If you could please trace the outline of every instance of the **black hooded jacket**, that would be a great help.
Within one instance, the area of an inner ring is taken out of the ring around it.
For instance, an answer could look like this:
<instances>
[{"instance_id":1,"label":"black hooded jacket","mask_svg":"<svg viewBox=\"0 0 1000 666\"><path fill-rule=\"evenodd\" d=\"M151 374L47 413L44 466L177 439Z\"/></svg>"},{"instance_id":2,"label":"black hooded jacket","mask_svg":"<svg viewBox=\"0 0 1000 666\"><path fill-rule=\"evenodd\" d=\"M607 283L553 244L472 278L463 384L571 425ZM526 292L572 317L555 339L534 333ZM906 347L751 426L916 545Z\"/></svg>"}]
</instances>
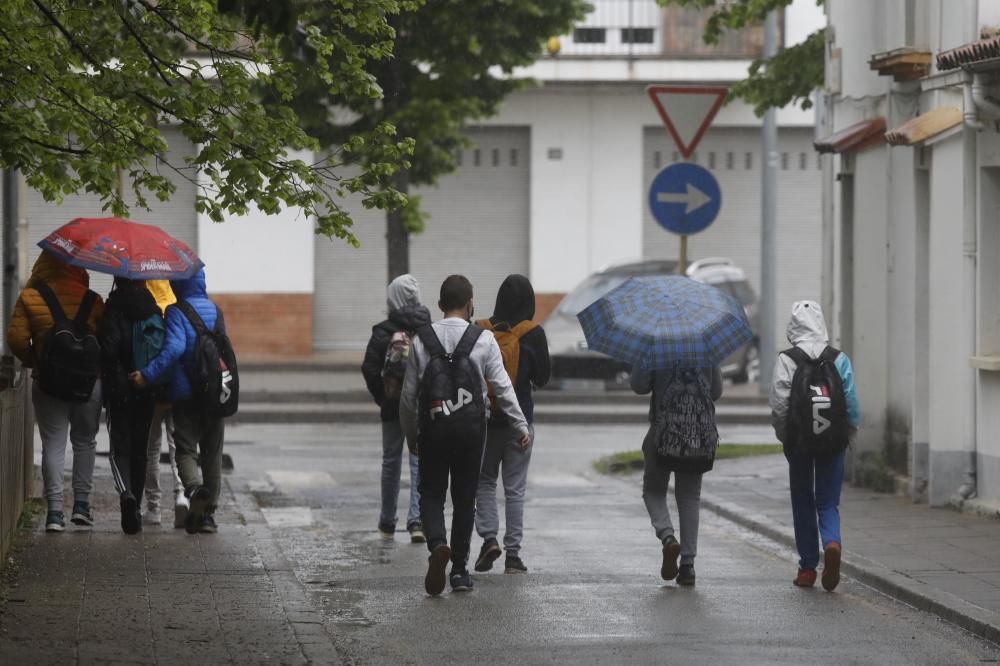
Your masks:
<instances>
[{"instance_id":1,"label":"black hooded jacket","mask_svg":"<svg viewBox=\"0 0 1000 666\"><path fill-rule=\"evenodd\" d=\"M424 305L408 305L390 312L389 318L373 327L362 365L362 372L368 389L375 401L381 407L381 421L393 421L399 418L399 401L385 399L383 381L381 376L387 350L393 334L398 331L405 331L412 337L417 329L431 323L430 311Z\"/></svg>"},{"instance_id":2,"label":"black hooded jacket","mask_svg":"<svg viewBox=\"0 0 1000 666\"><path fill-rule=\"evenodd\" d=\"M105 403L111 405L123 403L135 395L136 389L132 388L128 380L128 373L137 369L133 367L132 324L162 313L154 298L143 282L117 281L106 302L105 313L98 331L98 338L102 353L102 387Z\"/></svg>"},{"instance_id":3,"label":"black hooded jacket","mask_svg":"<svg viewBox=\"0 0 1000 666\"><path fill-rule=\"evenodd\" d=\"M526 333L520 340L520 353L517 377L512 378L520 407L527 421L532 424L534 406L532 393L533 387L543 387L550 378L550 362L547 339L541 325ZM505 279L498 291L494 312L490 320L494 327L501 327L505 325L512 328L521 322L533 319L535 312L535 296L533 288L528 278L522 275L512 274ZM498 425L507 423L504 415L494 415L492 423Z\"/></svg>"}]
</instances>

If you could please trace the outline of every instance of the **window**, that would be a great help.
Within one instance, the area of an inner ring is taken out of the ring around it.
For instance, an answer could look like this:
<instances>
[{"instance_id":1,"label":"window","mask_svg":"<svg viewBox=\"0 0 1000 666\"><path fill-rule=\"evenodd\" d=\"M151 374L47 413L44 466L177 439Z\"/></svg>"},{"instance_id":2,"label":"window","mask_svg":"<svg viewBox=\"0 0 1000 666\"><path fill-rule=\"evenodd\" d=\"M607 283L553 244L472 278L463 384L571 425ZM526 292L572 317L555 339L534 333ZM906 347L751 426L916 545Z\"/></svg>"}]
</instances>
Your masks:
<instances>
[{"instance_id":1,"label":"window","mask_svg":"<svg viewBox=\"0 0 1000 666\"><path fill-rule=\"evenodd\" d=\"M802 152L804 153L800 153L799 160L799 170L805 170L808 168L808 164L807 153Z\"/></svg>"},{"instance_id":2,"label":"window","mask_svg":"<svg viewBox=\"0 0 1000 666\"><path fill-rule=\"evenodd\" d=\"M516 167L518 162L518 151L515 147L510 150L510 164L512 167Z\"/></svg>"},{"instance_id":3,"label":"window","mask_svg":"<svg viewBox=\"0 0 1000 666\"><path fill-rule=\"evenodd\" d=\"M816 168L818 169L822 169L823 164L822 163L822 154L817 152L816 155L817 158L816 163Z\"/></svg>"},{"instance_id":4,"label":"window","mask_svg":"<svg viewBox=\"0 0 1000 666\"><path fill-rule=\"evenodd\" d=\"M674 151L672 154L672 163L676 163L679 161L680 157L678 152Z\"/></svg>"},{"instance_id":5,"label":"window","mask_svg":"<svg viewBox=\"0 0 1000 666\"><path fill-rule=\"evenodd\" d=\"M662 161L662 155L660 151L654 151L654 169L659 170L662 164L661 159Z\"/></svg>"},{"instance_id":6,"label":"window","mask_svg":"<svg viewBox=\"0 0 1000 666\"><path fill-rule=\"evenodd\" d=\"M463 162L463 155L464 151L461 149L457 149L455 153L455 160L456 166L462 166Z\"/></svg>"},{"instance_id":7,"label":"window","mask_svg":"<svg viewBox=\"0 0 1000 666\"><path fill-rule=\"evenodd\" d=\"M744 167L747 170L753 170L753 152L745 152Z\"/></svg>"},{"instance_id":8,"label":"window","mask_svg":"<svg viewBox=\"0 0 1000 666\"><path fill-rule=\"evenodd\" d=\"M726 157L726 170L734 170L734 153L730 152L727 152Z\"/></svg>"},{"instance_id":9,"label":"window","mask_svg":"<svg viewBox=\"0 0 1000 666\"><path fill-rule=\"evenodd\" d=\"M621 31L621 42L624 44L654 44L654 28L623 28Z\"/></svg>"},{"instance_id":10,"label":"window","mask_svg":"<svg viewBox=\"0 0 1000 666\"><path fill-rule=\"evenodd\" d=\"M481 163L481 150L477 148L473 150L473 166L479 167Z\"/></svg>"},{"instance_id":11,"label":"window","mask_svg":"<svg viewBox=\"0 0 1000 666\"><path fill-rule=\"evenodd\" d=\"M708 168L713 171L716 167L716 156L714 152L708 152Z\"/></svg>"},{"instance_id":12,"label":"window","mask_svg":"<svg viewBox=\"0 0 1000 666\"><path fill-rule=\"evenodd\" d=\"M575 28L573 35L573 42L579 44L604 44L606 41L606 28Z\"/></svg>"},{"instance_id":13,"label":"window","mask_svg":"<svg viewBox=\"0 0 1000 666\"><path fill-rule=\"evenodd\" d=\"M694 151L689 158L689 162L694 164L698 164L698 153Z\"/></svg>"},{"instance_id":14,"label":"window","mask_svg":"<svg viewBox=\"0 0 1000 666\"><path fill-rule=\"evenodd\" d=\"M492 165L495 167L500 165L500 153L499 149L494 148L492 151Z\"/></svg>"},{"instance_id":15,"label":"window","mask_svg":"<svg viewBox=\"0 0 1000 666\"><path fill-rule=\"evenodd\" d=\"M780 158L781 170L788 170L789 166L789 156L787 152L782 152Z\"/></svg>"}]
</instances>

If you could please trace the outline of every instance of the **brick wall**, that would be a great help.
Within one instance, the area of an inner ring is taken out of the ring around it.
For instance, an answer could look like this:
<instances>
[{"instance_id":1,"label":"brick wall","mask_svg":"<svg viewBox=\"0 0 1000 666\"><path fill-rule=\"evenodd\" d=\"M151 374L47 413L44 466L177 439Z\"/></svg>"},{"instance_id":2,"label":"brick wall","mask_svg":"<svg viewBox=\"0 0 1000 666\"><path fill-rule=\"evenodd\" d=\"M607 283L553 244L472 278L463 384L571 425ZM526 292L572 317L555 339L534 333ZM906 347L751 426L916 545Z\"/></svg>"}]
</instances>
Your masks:
<instances>
[{"instance_id":1,"label":"brick wall","mask_svg":"<svg viewBox=\"0 0 1000 666\"><path fill-rule=\"evenodd\" d=\"M237 354L258 354L272 356L306 356L312 353L313 294L280 294L210 294L212 298L223 311L228 331Z\"/></svg>"},{"instance_id":2,"label":"brick wall","mask_svg":"<svg viewBox=\"0 0 1000 666\"><path fill-rule=\"evenodd\" d=\"M565 295L564 293L536 293L535 297L536 301L536 311L534 320L538 322L543 322L556 307Z\"/></svg>"}]
</instances>

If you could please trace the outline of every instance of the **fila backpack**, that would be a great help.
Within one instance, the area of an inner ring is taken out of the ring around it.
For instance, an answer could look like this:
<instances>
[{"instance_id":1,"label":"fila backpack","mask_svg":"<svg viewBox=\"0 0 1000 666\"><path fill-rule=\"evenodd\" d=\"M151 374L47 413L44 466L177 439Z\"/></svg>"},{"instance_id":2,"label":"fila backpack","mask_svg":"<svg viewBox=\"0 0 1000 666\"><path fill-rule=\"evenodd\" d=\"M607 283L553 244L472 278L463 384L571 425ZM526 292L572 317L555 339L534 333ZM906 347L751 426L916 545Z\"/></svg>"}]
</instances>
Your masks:
<instances>
[{"instance_id":1,"label":"fila backpack","mask_svg":"<svg viewBox=\"0 0 1000 666\"><path fill-rule=\"evenodd\" d=\"M841 377L835 363L840 351L828 346L816 360L797 346L782 352L795 362L796 366L791 385L787 423L787 443L797 451L817 456L836 455L848 447L848 425L846 400Z\"/></svg>"},{"instance_id":2,"label":"fila backpack","mask_svg":"<svg viewBox=\"0 0 1000 666\"><path fill-rule=\"evenodd\" d=\"M418 389L418 410L419 446L432 445L448 446L455 445L480 446L483 440L485 423L485 405L483 397L483 379L479 370L470 359L470 353L484 329L470 323L452 354L447 353L430 324L422 327L416 332L429 357Z\"/></svg>"}]
</instances>

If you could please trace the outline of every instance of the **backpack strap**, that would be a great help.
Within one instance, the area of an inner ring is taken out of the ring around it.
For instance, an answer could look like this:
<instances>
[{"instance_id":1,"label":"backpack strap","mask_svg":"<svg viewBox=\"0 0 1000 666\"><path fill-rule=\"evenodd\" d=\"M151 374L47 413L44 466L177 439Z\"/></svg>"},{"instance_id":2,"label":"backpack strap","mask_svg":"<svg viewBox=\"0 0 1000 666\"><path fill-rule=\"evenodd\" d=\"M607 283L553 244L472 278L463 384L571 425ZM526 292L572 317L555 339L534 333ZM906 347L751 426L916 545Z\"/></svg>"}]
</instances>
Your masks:
<instances>
[{"instance_id":1,"label":"backpack strap","mask_svg":"<svg viewBox=\"0 0 1000 666\"><path fill-rule=\"evenodd\" d=\"M465 331L454 351L452 355L470 356L473 349L477 341L483 332L483 328L471 323Z\"/></svg>"},{"instance_id":2,"label":"backpack strap","mask_svg":"<svg viewBox=\"0 0 1000 666\"><path fill-rule=\"evenodd\" d=\"M54 321L62 321L67 319L65 312L51 288L45 283L38 283L32 287L41 295L52 315Z\"/></svg>"},{"instance_id":3,"label":"backpack strap","mask_svg":"<svg viewBox=\"0 0 1000 666\"><path fill-rule=\"evenodd\" d=\"M526 334L538 327L537 323L531 320L523 320L511 329L511 333L518 339L522 338Z\"/></svg>"},{"instance_id":4,"label":"backpack strap","mask_svg":"<svg viewBox=\"0 0 1000 666\"><path fill-rule=\"evenodd\" d=\"M796 346L783 351L780 353L788 356L794 361L797 366L812 361L811 357L803 350Z\"/></svg>"},{"instance_id":5,"label":"backpack strap","mask_svg":"<svg viewBox=\"0 0 1000 666\"><path fill-rule=\"evenodd\" d=\"M178 299L177 303L169 307L177 307L186 317L199 336L204 335L207 329L202 319L195 309L186 301Z\"/></svg>"},{"instance_id":6,"label":"backpack strap","mask_svg":"<svg viewBox=\"0 0 1000 666\"><path fill-rule=\"evenodd\" d=\"M841 352L838 350L828 345L824 350L820 356L820 360L829 362L834 363L839 356Z\"/></svg>"},{"instance_id":7,"label":"backpack strap","mask_svg":"<svg viewBox=\"0 0 1000 666\"><path fill-rule=\"evenodd\" d=\"M216 320L214 328L214 332L217 334L222 335L226 333L226 328L225 324L224 317L222 310L216 305L215 307L216 311Z\"/></svg>"},{"instance_id":8,"label":"backpack strap","mask_svg":"<svg viewBox=\"0 0 1000 666\"><path fill-rule=\"evenodd\" d=\"M97 300L97 294L89 289L84 296L73 322L82 327L86 326L92 309Z\"/></svg>"},{"instance_id":9,"label":"backpack strap","mask_svg":"<svg viewBox=\"0 0 1000 666\"><path fill-rule=\"evenodd\" d=\"M484 319L476 320L474 323L485 330L489 330L491 331L495 330L494 324L491 320L487 318L488 319Z\"/></svg>"},{"instance_id":10,"label":"backpack strap","mask_svg":"<svg viewBox=\"0 0 1000 666\"><path fill-rule=\"evenodd\" d=\"M448 355L434 331L432 326L429 324L420 328L415 332L424 345L431 358Z\"/></svg>"}]
</instances>

